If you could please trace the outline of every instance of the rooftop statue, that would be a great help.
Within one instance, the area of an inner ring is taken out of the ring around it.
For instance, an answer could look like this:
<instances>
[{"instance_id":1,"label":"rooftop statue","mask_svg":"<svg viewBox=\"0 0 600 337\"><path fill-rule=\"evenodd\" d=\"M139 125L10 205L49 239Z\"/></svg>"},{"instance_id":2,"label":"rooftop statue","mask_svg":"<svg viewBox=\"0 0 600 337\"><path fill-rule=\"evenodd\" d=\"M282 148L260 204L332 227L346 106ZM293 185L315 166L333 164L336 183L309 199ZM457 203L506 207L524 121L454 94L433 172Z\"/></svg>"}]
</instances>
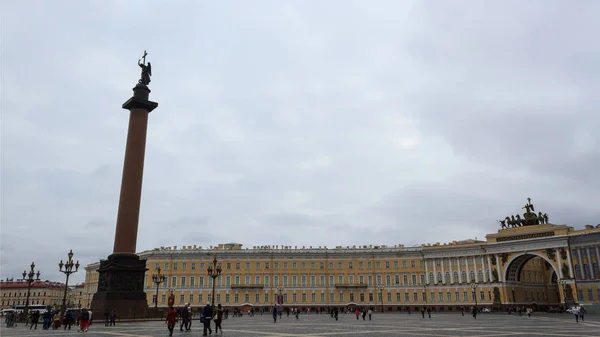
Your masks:
<instances>
[{"instance_id":1,"label":"rooftop statue","mask_svg":"<svg viewBox=\"0 0 600 337\"><path fill-rule=\"evenodd\" d=\"M151 81L150 76L152 75L151 72L151 65L150 61L146 66L146 61L145 59L147 55L148 54L145 50L144 53L143 57L139 60L138 61L138 65L142 68L141 77L139 81L138 82L139 84L148 85Z\"/></svg>"}]
</instances>

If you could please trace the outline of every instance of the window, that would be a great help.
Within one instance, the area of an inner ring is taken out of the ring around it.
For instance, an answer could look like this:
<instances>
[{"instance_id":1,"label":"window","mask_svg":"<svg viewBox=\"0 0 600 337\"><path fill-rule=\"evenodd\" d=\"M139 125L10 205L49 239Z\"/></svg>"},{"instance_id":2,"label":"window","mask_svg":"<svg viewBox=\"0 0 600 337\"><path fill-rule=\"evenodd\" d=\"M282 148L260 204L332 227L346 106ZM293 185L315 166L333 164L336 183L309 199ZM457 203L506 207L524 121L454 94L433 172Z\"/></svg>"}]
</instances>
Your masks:
<instances>
[{"instance_id":1,"label":"window","mask_svg":"<svg viewBox=\"0 0 600 337\"><path fill-rule=\"evenodd\" d=\"M235 293L237 294L234 294L234 303L239 303L239 294Z\"/></svg>"},{"instance_id":2,"label":"window","mask_svg":"<svg viewBox=\"0 0 600 337\"><path fill-rule=\"evenodd\" d=\"M236 263L235 268L236 270L240 270L240 263Z\"/></svg>"},{"instance_id":3,"label":"window","mask_svg":"<svg viewBox=\"0 0 600 337\"><path fill-rule=\"evenodd\" d=\"M302 286L306 286L306 275L302 275L301 278L302 282Z\"/></svg>"},{"instance_id":4,"label":"window","mask_svg":"<svg viewBox=\"0 0 600 337\"><path fill-rule=\"evenodd\" d=\"M413 293L413 301L416 302L418 301L418 293L414 292L416 293Z\"/></svg>"},{"instance_id":5,"label":"window","mask_svg":"<svg viewBox=\"0 0 600 337\"><path fill-rule=\"evenodd\" d=\"M407 266L407 265L406 261L402 261L402 268L406 268Z\"/></svg>"},{"instance_id":6,"label":"window","mask_svg":"<svg viewBox=\"0 0 600 337\"><path fill-rule=\"evenodd\" d=\"M417 284L417 278L416 274L412 274L411 279L412 277L412 282L413 284ZM421 282L424 283L424 275L421 275Z\"/></svg>"},{"instance_id":7,"label":"window","mask_svg":"<svg viewBox=\"0 0 600 337\"><path fill-rule=\"evenodd\" d=\"M265 263L265 268L267 271L270 267L270 264L268 263L269 262Z\"/></svg>"},{"instance_id":8,"label":"window","mask_svg":"<svg viewBox=\"0 0 600 337\"><path fill-rule=\"evenodd\" d=\"M256 265L256 270L260 270L261 269L260 262L257 262Z\"/></svg>"},{"instance_id":9,"label":"window","mask_svg":"<svg viewBox=\"0 0 600 337\"><path fill-rule=\"evenodd\" d=\"M225 297L225 302L228 303L230 302L230 294L226 294Z\"/></svg>"},{"instance_id":10,"label":"window","mask_svg":"<svg viewBox=\"0 0 600 337\"><path fill-rule=\"evenodd\" d=\"M306 269L306 264L307 263L303 262L301 264L301 269Z\"/></svg>"},{"instance_id":11,"label":"window","mask_svg":"<svg viewBox=\"0 0 600 337\"><path fill-rule=\"evenodd\" d=\"M227 263L226 264L226 270L231 270L231 263L229 262Z\"/></svg>"},{"instance_id":12,"label":"window","mask_svg":"<svg viewBox=\"0 0 600 337\"><path fill-rule=\"evenodd\" d=\"M187 268L187 263L182 263L182 270L186 270Z\"/></svg>"},{"instance_id":13,"label":"window","mask_svg":"<svg viewBox=\"0 0 600 337\"><path fill-rule=\"evenodd\" d=\"M398 261L394 261L394 268L397 269L398 269Z\"/></svg>"},{"instance_id":14,"label":"window","mask_svg":"<svg viewBox=\"0 0 600 337\"><path fill-rule=\"evenodd\" d=\"M283 277L283 285L286 286L288 285L288 277L289 276L285 275Z\"/></svg>"},{"instance_id":15,"label":"window","mask_svg":"<svg viewBox=\"0 0 600 337\"><path fill-rule=\"evenodd\" d=\"M256 275L258 276L255 276L255 284L259 284L261 283L260 280L260 276Z\"/></svg>"},{"instance_id":16,"label":"window","mask_svg":"<svg viewBox=\"0 0 600 337\"><path fill-rule=\"evenodd\" d=\"M182 293L180 296L180 302L182 305L185 301L184 296Z\"/></svg>"},{"instance_id":17,"label":"window","mask_svg":"<svg viewBox=\"0 0 600 337\"><path fill-rule=\"evenodd\" d=\"M442 283L442 274L441 272L437 272L437 281L438 283Z\"/></svg>"},{"instance_id":18,"label":"window","mask_svg":"<svg viewBox=\"0 0 600 337\"><path fill-rule=\"evenodd\" d=\"M173 270L177 270L178 268L178 264L177 263L173 263Z\"/></svg>"},{"instance_id":19,"label":"window","mask_svg":"<svg viewBox=\"0 0 600 337\"><path fill-rule=\"evenodd\" d=\"M392 302L392 294L388 292L387 295L387 299L388 303Z\"/></svg>"},{"instance_id":20,"label":"window","mask_svg":"<svg viewBox=\"0 0 600 337\"><path fill-rule=\"evenodd\" d=\"M362 269L363 269L363 262L359 262L359 267L357 268Z\"/></svg>"},{"instance_id":21,"label":"window","mask_svg":"<svg viewBox=\"0 0 600 337\"><path fill-rule=\"evenodd\" d=\"M439 302L442 303L444 300L443 293L441 292L439 292L438 295Z\"/></svg>"},{"instance_id":22,"label":"window","mask_svg":"<svg viewBox=\"0 0 600 337\"><path fill-rule=\"evenodd\" d=\"M274 262L274 269L277 270L279 269L279 263L278 262Z\"/></svg>"},{"instance_id":23,"label":"window","mask_svg":"<svg viewBox=\"0 0 600 337\"><path fill-rule=\"evenodd\" d=\"M369 261L367 264L367 269L372 269L372 263Z\"/></svg>"},{"instance_id":24,"label":"window","mask_svg":"<svg viewBox=\"0 0 600 337\"><path fill-rule=\"evenodd\" d=\"M160 266L158 262L157 264L156 262L155 267L154 269L157 270L161 267Z\"/></svg>"},{"instance_id":25,"label":"window","mask_svg":"<svg viewBox=\"0 0 600 337\"><path fill-rule=\"evenodd\" d=\"M455 271L453 273L452 283L456 283L459 282L458 277L458 273L459 272Z\"/></svg>"},{"instance_id":26,"label":"window","mask_svg":"<svg viewBox=\"0 0 600 337\"><path fill-rule=\"evenodd\" d=\"M594 299L593 291L592 288L588 288L588 299L589 301L593 301Z\"/></svg>"},{"instance_id":27,"label":"window","mask_svg":"<svg viewBox=\"0 0 600 337\"><path fill-rule=\"evenodd\" d=\"M169 270L169 263L165 263L164 266L163 270L164 269L165 270Z\"/></svg>"},{"instance_id":28,"label":"window","mask_svg":"<svg viewBox=\"0 0 600 337\"><path fill-rule=\"evenodd\" d=\"M434 276L433 272L430 272L429 275L429 283L431 284L435 283L434 280Z\"/></svg>"},{"instance_id":29,"label":"window","mask_svg":"<svg viewBox=\"0 0 600 337\"><path fill-rule=\"evenodd\" d=\"M198 299L198 303L205 304L201 301L203 301L202 298L203 300L203 295L201 294L199 294Z\"/></svg>"},{"instance_id":30,"label":"window","mask_svg":"<svg viewBox=\"0 0 600 337\"><path fill-rule=\"evenodd\" d=\"M312 275L311 278L311 286L315 286L316 284L316 276Z\"/></svg>"},{"instance_id":31,"label":"window","mask_svg":"<svg viewBox=\"0 0 600 337\"><path fill-rule=\"evenodd\" d=\"M166 300L166 296L164 293L161 297L161 304L165 304Z\"/></svg>"},{"instance_id":32,"label":"window","mask_svg":"<svg viewBox=\"0 0 600 337\"><path fill-rule=\"evenodd\" d=\"M405 293L404 296L405 294L404 298L405 296L405 302L406 302L408 303L410 299L409 294L410 293Z\"/></svg>"},{"instance_id":33,"label":"window","mask_svg":"<svg viewBox=\"0 0 600 337\"><path fill-rule=\"evenodd\" d=\"M475 274L473 270L471 270L469 274L470 278L470 282L475 282Z\"/></svg>"},{"instance_id":34,"label":"window","mask_svg":"<svg viewBox=\"0 0 600 337\"><path fill-rule=\"evenodd\" d=\"M411 268L415 268L416 266L415 261L411 261Z\"/></svg>"},{"instance_id":35,"label":"window","mask_svg":"<svg viewBox=\"0 0 600 337\"><path fill-rule=\"evenodd\" d=\"M344 295L345 294L341 293L339 295L339 301L342 302L344 301Z\"/></svg>"},{"instance_id":36,"label":"window","mask_svg":"<svg viewBox=\"0 0 600 337\"><path fill-rule=\"evenodd\" d=\"M176 279L178 278L174 277L176 276L172 277L171 286L174 287L177 285Z\"/></svg>"},{"instance_id":37,"label":"window","mask_svg":"<svg viewBox=\"0 0 600 337\"><path fill-rule=\"evenodd\" d=\"M289 263L285 262L283 264L283 269L287 270L288 268L288 264Z\"/></svg>"},{"instance_id":38,"label":"window","mask_svg":"<svg viewBox=\"0 0 600 337\"><path fill-rule=\"evenodd\" d=\"M387 261L385 263L385 268L388 269L390 268L390 263L391 262Z\"/></svg>"},{"instance_id":39,"label":"window","mask_svg":"<svg viewBox=\"0 0 600 337\"><path fill-rule=\"evenodd\" d=\"M263 303L269 303L269 295L270 294L266 293L264 295L265 302Z\"/></svg>"},{"instance_id":40,"label":"window","mask_svg":"<svg viewBox=\"0 0 600 337\"><path fill-rule=\"evenodd\" d=\"M195 277L193 276L191 277L190 278L190 285L191 287L195 287Z\"/></svg>"},{"instance_id":41,"label":"window","mask_svg":"<svg viewBox=\"0 0 600 337\"><path fill-rule=\"evenodd\" d=\"M351 269L353 268L353 262L348 262L348 266L350 270Z\"/></svg>"},{"instance_id":42,"label":"window","mask_svg":"<svg viewBox=\"0 0 600 337\"><path fill-rule=\"evenodd\" d=\"M245 299L243 300L247 303L251 301L249 299L249 295L247 292L245 295Z\"/></svg>"},{"instance_id":43,"label":"window","mask_svg":"<svg viewBox=\"0 0 600 337\"><path fill-rule=\"evenodd\" d=\"M189 302L190 304L193 303L194 297L193 293L192 295L191 293L189 296Z\"/></svg>"},{"instance_id":44,"label":"window","mask_svg":"<svg viewBox=\"0 0 600 337\"><path fill-rule=\"evenodd\" d=\"M483 282L484 281L483 272L484 271L480 270L478 272L478 280L479 282Z\"/></svg>"},{"instance_id":45,"label":"window","mask_svg":"<svg viewBox=\"0 0 600 337\"><path fill-rule=\"evenodd\" d=\"M464 271L461 271L461 278L460 282L462 283L467 282L467 276L466 271L462 270Z\"/></svg>"},{"instance_id":46,"label":"window","mask_svg":"<svg viewBox=\"0 0 600 337\"><path fill-rule=\"evenodd\" d=\"M293 293L292 298L293 303L296 303L297 299L297 294L295 293Z\"/></svg>"},{"instance_id":47,"label":"window","mask_svg":"<svg viewBox=\"0 0 600 337\"><path fill-rule=\"evenodd\" d=\"M395 284L398 285L400 284L400 277L397 273L395 276Z\"/></svg>"},{"instance_id":48,"label":"window","mask_svg":"<svg viewBox=\"0 0 600 337\"><path fill-rule=\"evenodd\" d=\"M452 297L451 292L447 292L446 297L448 302L452 302Z\"/></svg>"},{"instance_id":49,"label":"window","mask_svg":"<svg viewBox=\"0 0 600 337\"><path fill-rule=\"evenodd\" d=\"M321 303L324 303L325 301L325 295L324 293L320 293L320 299Z\"/></svg>"},{"instance_id":50,"label":"window","mask_svg":"<svg viewBox=\"0 0 600 337\"><path fill-rule=\"evenodd\" d=\"M371 285L373 284L373 280L372 275L368 275L368 284Z\"/></svg>"},{"instance_id":51,"label":"window","mask_svg":"<svg viewBox=\"0 0 600 337\"><path fill-rule=\"evenodd\" d=\"M485 300L485 295L484 291L480 291L480 300ZM539 295L537 296L539 297ZM539 300L539 298L537 299Z\"/></svg>"},{"instance_id":52,"label":"window","mask_svg":"<svg viewBox=\"0 0 600 337\"><path fill-rule=\"evenodd\" d=\"M468 300L469 302L468 292L464 291L466 292L463 292L463 300L467 302Z\"/></svg>"},{"instance_id":53,"label":"window","mask_svg":"<svg viewBox=\"0 0 600 337\"><path fill-rule=\"evenodd\" d=\"M334 277L335 276L331 275L329 277L329 285L333 285L334 283Z\"/></svg>"},{"instance_id":54,"label":"window","mask_svg":"<svg viewBox=\"0 0 600 337\"><path fill-rule=\"evenodd\" d=\"M310 264L310 268L313 269L315 269L315 265L316 267L315 262L311 262Z\"/></svg>"},{"instance_id":55,"label":"window","mask_svg":"<svg viewBox=\"0 0 600 337\"><path fill-rule=\"evenodd\" d=\"M294 287L297 283L297 277L298 276L294 275L292 277L292 284Z\"/></svg>"},{"instance_id":56,"label":"window","mask_svg":"<svg viewBox=\"0 0 600 337\"><path fill-rule=\"evenodd\" d=\"M401 302L401 298L400 293L396 293L396 302L399 303Z\"/></svg>"},{"instance_id":57,"label":"window","mask_svg":"<svg viewBox=\"0 0 600 337\"><path fill-rule=\"evenodd\" d=\"M251 268L251 266L249 262L247 262L246 265L246 270L252 269Z\"/></svg>"},{"instance_id":58,"label":"window","mask_svg":"<svg viewBox=\"0 0 600 337\"><path fill-rule=\"evenodd\" d=\"M152 304L155 304L157 299L156 296L157 295L152 295Z\"/></svg>"},{"instance_id":59,"label":"window","mask_svg":"<svg viewBox=\"0 0 600 337\"><path fill-rule=\"evenodd\" d=\"M250 284L250 275L245 275L245 283L246 285Z\"/></svg>"},{"instance_id":60,"label":"window","mask_svg":"<svg viewBox=\"0 0 600 337\"><path fill-rule=\"evenodd\" d=\"M338 269L343 269L343 266L341 262L339 262L338 265Z\"/></svg>"},{"instance_id":61,"label":"window","mask_svg":"<svg viewBox=\"0 0 600 337\"><path fill-rule=\"evenodd\" d=\"M230 276L226 276L226 286L230 286L231 284L231 278Z\"/></svg>"},{"instance_id":62,"label":"window","mask_svg":"<svg viewBox=\"0 0 600 337\"><path fill-rule=\"evenodd\" d=\"M360 293L360 302L364 302L364 293Z\"/></svg>"},{"instance_id":63,"label":"window","mask_svg":"<svg viewBox=\"0 0 600 337\"><path fill-rule=\"evenodd\" d=\"M274 275L274 285L277 286L279 285L279 275Z\"/></svg>"},{"instance_id":64,"label":"window","mask_svg":"<svg viewBox=\"0 0 600 337\"><path fill-rule=\"evenodd\" d=\"M330 293L330 301L331 303L335 302L334 295L334 293Z\"/></svg>"},{"instance_id":65,"label":"window","mask_svg":"<svg viewBox=\"0 0 600 337\"><path fill-rule=\"evenodd\" d=\"M320 269L324 269L324 263L322 262L320 262Z\"/></svg>"},{"instance_id":66,"label":"window","mask_svg":"<svg viewBox=\"0 0 600 337\"><path fill-rule=\"evenodd\" d=\"M325 285L325 275L320 275L320 285Z\"/></svg>"},{"instance_id":67,"label":"window","mask_svg":"<svg viewBox=\"0 0 600 337\"><path fill-rule=\"evenodd\" d=\"M316 302L316 295L317 294L313 293L311 295L311 302L314 303Z\"/></svg>"},{"instance_id":68,"label":"window","mask_svg":"<svg viewBox=\"0 0 600 337\"><path fill-rule=\"evenodd\" d=\"M338 284L342 284L343 282L343 275L338 275Z\"/></svg>"},{"instance_id":69,"label":"window","mask_svg":"<svg viewBox=\"0 0 600 337\"><path fill-rule=\"evenodd\" d=\"M380 267L380 262L378 262L380 261L376 262L376 269L379 269Z\"/></svg>"},{"instance_id":70,"label":"window","mask_svg":"<svg viewBox=\"0 0 600 337\"><path fill-rule=\"evenodd\" d=\"M184 287L186 286L186 278L187 277L183 276L181 278L181 286Z\"/></svg>"},{"instance_id":71,"label":"window","mask_svg":"<svg viewBox=\"0 0 600 337\"><path fill-rule=\"evenodd\" d=\"M260 294L257 292L255 295L255 304L259 304L260 300Z\"/></svg>"},{"instance_id":72,"label":"window","mask_svg":"<svg viewBox=\"0 0 600 337\"><path fill-rule=\"evenodd\" d=\"M391 283L391 275L387 274L389 275L386 275L386 284L390 285Z\"/></svg>"},{"instance_id":73,"label":"window","mask_svg":"<svg viewBox=\"0 0 600 337\"><path fill-rule=\"evenodd\" d=\"M298 263L294 262L292 264L292 269L295 269L293 270L297 269L297 264Z\"/></svg>"},{"instance_id":74,"label":"window","mask_svg":"<svg viewBox=\"0 0 600 337\"><path fill-rule=\"evenodd\" d=\"M444 282L447 283L451 283L450 273L449 272L445 272L445 278Z\"/></svg>"}]
</instances>

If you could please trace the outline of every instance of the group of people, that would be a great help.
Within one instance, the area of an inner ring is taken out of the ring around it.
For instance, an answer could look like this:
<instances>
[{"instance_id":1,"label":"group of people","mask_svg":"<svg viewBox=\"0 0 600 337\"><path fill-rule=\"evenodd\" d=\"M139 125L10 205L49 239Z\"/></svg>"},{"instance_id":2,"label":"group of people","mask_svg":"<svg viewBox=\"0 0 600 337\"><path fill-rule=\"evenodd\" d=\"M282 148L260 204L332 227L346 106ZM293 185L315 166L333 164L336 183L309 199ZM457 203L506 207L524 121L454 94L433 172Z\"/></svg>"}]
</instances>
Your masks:
<instances>
[{"instance_id":1,"label":"group of people","mask_svg":"<svg viewBox=\"0 0 600 337\"><path fill-rule=\"evenodd\" d=\"M223 334L222 325L221 327L224 313L225 311L220 303L216 308L209 303L207 303L205 307L201 310L200 321L203 325L203 336L207 336L207 333L212 335L211 321L214 321L215 327L215 333L219 333L219 329ZM166 322L169 333L172 337L175 326L181 317L180 331L191 331L192 317L191 308L187 302L184 307L178 310L171 306L166 317Z\"/></svg>"},{"instance_id":2,"label":"group of people","mask_svg":"<svg viewBox=\"0 0 600 337\"><path fill-rule=\"evenodd\" d=\"M54 330L58 329L62 326L66 330L70 330L73 324L78 326L78 331L87 331L91 322L92 312L84 308L80 311L76 310L68 310L63 314L58 310L47 310L42 313L38 310L33 310L27 313L24 318L26 327L28 326L30 330L33 329L37 329L41 317L42 320L42 327L45 331L51 328ZM18 321L23 319L23 313L18 313L13 311L8 313L5 319L6 327L16 327Z\"/></svg>"}]
</instances>

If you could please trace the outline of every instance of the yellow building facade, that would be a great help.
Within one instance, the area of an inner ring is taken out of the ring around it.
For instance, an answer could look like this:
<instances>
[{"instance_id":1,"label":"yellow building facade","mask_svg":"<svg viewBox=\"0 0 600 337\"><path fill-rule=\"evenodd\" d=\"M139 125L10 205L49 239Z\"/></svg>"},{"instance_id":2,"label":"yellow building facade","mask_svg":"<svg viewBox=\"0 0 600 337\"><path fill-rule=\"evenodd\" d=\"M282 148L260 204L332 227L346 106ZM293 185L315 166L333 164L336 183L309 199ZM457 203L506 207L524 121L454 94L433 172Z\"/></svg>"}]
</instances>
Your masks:
<instances>
[{"instance_id":1,"label":"yellow building facade","mask_svg":"<svg viewBox=\"0 0 600 337\"><path fill-rule=\"evenodd\" d=\"M268 308L277 303L280 294L283 307L309 308L313 310L334 306L341 307L366 306L385 311L414 310L427 306L437 311L452 311L473 306L502 308L521 306L544 307L570 305L577 302L586 305L598 305L600 294L600 272L598 268L600 240L600 228L590 226L578 231L567 225L542 224L500 230L487 236L485 241L470 240L458 242L426 244L419 247L389 246L314 247L308 246L266 246L246 248L237 243L221 244L213 247L187 246L162 247L140 253L148 262L144 287L150 307L167 307L170 294L174 295L176 307L187 303L199 308L212 300L213 279L207 275L207 267L216 258L223 271L214 284L215 302L231 308ZM85 290L94 293L97 287L99 262L86 266ZM158 267L167 280L158 286L153 281L153 275L158 273Z\"/></svg>"}]
</instances>

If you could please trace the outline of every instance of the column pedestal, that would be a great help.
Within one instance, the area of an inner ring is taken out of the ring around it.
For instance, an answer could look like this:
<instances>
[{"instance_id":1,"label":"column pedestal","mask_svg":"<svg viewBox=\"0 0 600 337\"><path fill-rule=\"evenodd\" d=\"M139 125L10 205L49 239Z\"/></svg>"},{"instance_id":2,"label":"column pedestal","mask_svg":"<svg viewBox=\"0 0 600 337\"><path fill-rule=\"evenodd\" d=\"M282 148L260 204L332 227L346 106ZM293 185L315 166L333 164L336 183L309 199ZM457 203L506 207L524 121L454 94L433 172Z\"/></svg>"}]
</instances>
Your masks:
<instances>
[{"instance_id":1,"label":"column pedestal","mask_svg":"<svg viewBox=\"0 0 600 337\"><path fill-rule=\"evenodd\" d=\"M117 317L121 319L146 317L148 310L147 297L144 291L144 278L146 270L146 259L141 259L135 254L112 254L105 260L100 260L98 288L97 292L94 294L91 309L95 316L104 314L105 310L111 311L115 310Z\"/></svg>"}]
</instances>

